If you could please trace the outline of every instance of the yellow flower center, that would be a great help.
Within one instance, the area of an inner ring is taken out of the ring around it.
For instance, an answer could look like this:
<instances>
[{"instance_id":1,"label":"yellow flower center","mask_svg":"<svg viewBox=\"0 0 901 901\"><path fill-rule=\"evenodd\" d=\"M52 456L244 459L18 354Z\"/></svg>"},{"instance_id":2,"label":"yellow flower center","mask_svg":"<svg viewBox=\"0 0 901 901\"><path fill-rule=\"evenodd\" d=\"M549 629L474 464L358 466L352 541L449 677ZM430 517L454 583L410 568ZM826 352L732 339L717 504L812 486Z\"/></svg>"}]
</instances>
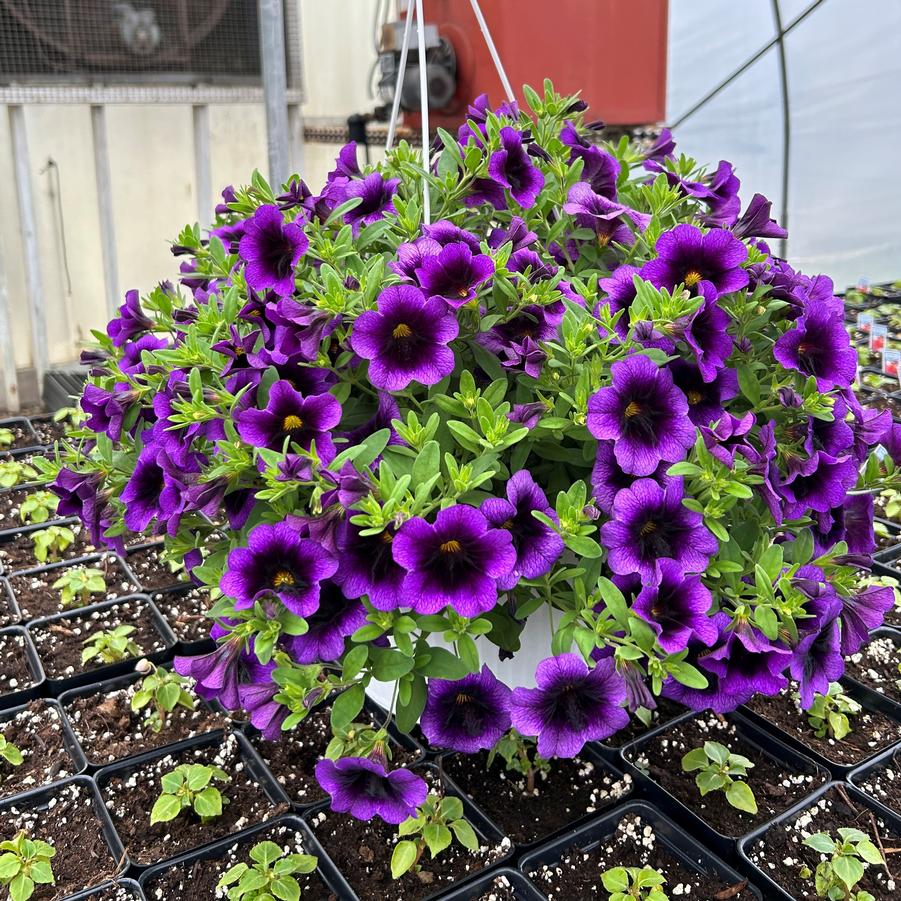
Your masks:
<instances>
[{"instance_id":1,"label":"yellow flower center","mask_svg":"<svg viewBox=\"0 0 901 901\"><path fill-rule=\"evenodd\" d=\"M602 247L606 247L609 243L611 239L611 235L607 234L602 234L597 237L598 246Z\"/></svg>"},{"instance_id":2,"label":"yellow flower center","mask_svg":"<svg viewBox=\"0 0 901 901\"><path fill-rule=\"evenodd\" d=\"M461 705L472 701L472 696L464 693L458 693L455 699L456 704Z\"/></svg>"},{"instance_id":3,"label":"yellow flower center","mask_svg":"<svg viewBox=\"0 0 901 901\"><path fill-rule=\"evenodd\" d=\"M462 298L467 298L469 291L468 287L461 287L457 293L457 297Z\"/></svg>"},{"instance_id":4,"label":"yellow flower center","mask_svg":"<svg viewBox=\"0 0 901 901\"><path fill-rule=\"evenodd\" d=\"M445 542L440 545L440 551L444 554L459 554L462 550L462 545L456 539L452 539Z\"/></svg>"},{"instance_id":5,"label":"yellow flower center","mask_svg":"<svg viewBox=\"0 0 901 901\"><path fill-rule=\"evenodd\" d=\"M381 533L381 542L388 544L392 543L393 539L392 535L389 531L385 530L385 531Z\"/></svg>"},{"instance_id":6,"label":"yellow flower center","mask_svg":"<svg viewBox=\"0 0 901 901\"><path fill-rule=\"evenodd\" d=\"M283 419L283 430L287 432L295 431L301 429L303 425L303 421L298 415L290 414Z\"/></svg>"},{"instance_id":7,"label":"yellow flower center","mask_svg":"<svg viewBox=\"0 0 901 901\"><path fill-rule=\"evenodd\" d=\"M642 405L635 401L631 401L625 409L624 414L627 419L630 419L642 413Z\"/></svg>"},{"instance_id":8,"label":"yellow flower center","mask_svg":"<svg viewBox=\"0 0 901 901\"><path fill-rule=\"evenodd\" d=\"M703 396L701 392L696 390L688 391L687 398L691 405L695 405L701 402Z\"/></svg>"},{"instance_id":9,"label":"yellow flower center","mask_svg":"<svg viewBox=\"0 0 901 901\"><path fill-rule=\"evenodd\" d=\"M701 281L702 277L701 273L695 270L691 270L685 274L684 283L686 287L693 287Z\"/></svg>"},{"instance_id":10,"label":"yellow flower center","mask_svg":"<svg viewBox=\"0 0 901 901\"><path fill-rule=\"evenodd\" d=\"M295 585L295 578L291 573L285 570L279 570L275 575L273 579L273 583L276 588L289 587Z\"/></svg>"},{"instance_id":11,"label":"yellow flower center","mask_svg":"<svg viewBox=\"0 0 901 901\"><path fill-rule=\"evenodd\" d=\"M642 537L646 537L654 533L657 529L657 524L653 521L648 521L642 526L640 530L640 534Z\"/></svg>"},{"instance_id":12,"label":"yellow flower center","mask_svg":"<svg viewBox=\"0 0 901 901\"><path fill-rule=\"evenodd\" d=\"M396 339L404 339L408 338L412 335L412 331L408 325L404 323L398 323L395 327L392 332L393 337Z\"/></svg>"}]
</instances>

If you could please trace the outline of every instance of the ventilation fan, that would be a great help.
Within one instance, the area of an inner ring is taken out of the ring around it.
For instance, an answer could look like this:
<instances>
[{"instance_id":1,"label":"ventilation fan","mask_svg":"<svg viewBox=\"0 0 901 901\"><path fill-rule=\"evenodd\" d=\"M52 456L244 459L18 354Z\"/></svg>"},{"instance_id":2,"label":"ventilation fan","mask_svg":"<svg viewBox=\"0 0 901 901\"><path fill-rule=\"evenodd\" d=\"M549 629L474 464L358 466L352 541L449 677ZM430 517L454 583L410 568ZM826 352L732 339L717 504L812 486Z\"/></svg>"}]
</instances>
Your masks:
<instances>
[{"instance_id":1,"label":"ventilation fan","mask_svg":"<svg viewBox=\"0 0 901 901\"><path fill-rule=\"evenodd\" d=\"M259 58L255 0L0 0L0 72L23 75L92 75L142 73L259 75Z\"/></svg>"}]
</instances>

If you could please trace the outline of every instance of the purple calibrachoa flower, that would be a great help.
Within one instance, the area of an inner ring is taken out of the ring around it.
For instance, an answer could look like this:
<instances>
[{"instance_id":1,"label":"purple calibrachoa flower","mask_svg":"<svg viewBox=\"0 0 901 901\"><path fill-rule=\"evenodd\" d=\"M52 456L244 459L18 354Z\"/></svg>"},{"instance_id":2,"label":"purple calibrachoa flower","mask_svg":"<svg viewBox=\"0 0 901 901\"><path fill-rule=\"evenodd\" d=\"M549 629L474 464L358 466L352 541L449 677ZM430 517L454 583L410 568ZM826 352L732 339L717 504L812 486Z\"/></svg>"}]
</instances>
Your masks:
<instances>
[{"instance_id":1,"label":"purple calibrachoa flower","mask_svg":"<svg viewBox=\"0 0 901 901\"><path fill-rule=\"evenodd\" d=\"M560 140L571 149L569 162L572 163L579 159L583 160L582 178L595 193L615 201L617 196L617 182L621 168L619 162L610 154L581 137L571 122L567 121L560 133Z\"/></svg>"},{"instance_id":2,"label":"purple calibrachoa flower","mask_svg":"<svg viewBox=\"0 0 901 901\"><path fill-rule=\"evenodd\" d=\"M316 781L331 796L331 809L340 813L348 813L357 819L369 820L377 815L387 823L395 825L416 814L417 807L424 802L428 793L427 785L423 779L407 769L398 769L388 772L380 762L369 758L357 757L346 757L336 761L325 759L319 761L315 769Z\"/></svg>"},{"instance_id":3,"label":"purple calibrachoa flower","mask_svg":"<svg viewBox=\"0 0 901 901\"><path fill-rule=\"evenodd\" d=\"M755 423L755 414L749 411L739 418L727 412L716 422L701 427L700 431L706 446L712 456L730 468L734 467L736 453L740 453L749 458L757 453L750 445L749 434Z\"/></svg>"},{"instance_id":4,"label":"purple calibrachoa flower","mask_svg":"<svg viewBox=\"0 0 901 901\"><path fill-rule=\"evenodd\" d=\"M447 346L459 333L458 322L441 297L426 298L418 288L410 285L394 285L382 291L378 299L377 310L363 312L354 324L351 346L359 356L370 361L368 378L375 387L391 391L403 390L413 381L432 386L452 372L454 365L454 351Z\"/></svg>"},{"instance_id":5,"label":"purple calibrachoa flower","mask_svg":"<svg viewBox=\"0 0 901 901\"><path fill-rule=\"evenodd\" d=\"M173 476L173 469L166 457L156 447L149 445L143 449L135 464L130 478L120 496L126 509L124 520L129 529L135 532L144 531L154 519L158 520L161 527L165 526L169 517L174 515L183 508L185 485Z\"/></svg>"},{"instance_id":6,"label":"purple calibrachoa flower","mask_svg":"<svg viewBox=\"0 0 901 901\"><path fill-rule=\"evenodd\" d=\"M846 657L858 652L862 646L870 640L870 633L882 624L886 613L894 607L894 589L886 586L871 585L859 591L841 598L842 608L840 613L841 631L841 654Z\"/></svg>"},{"instance_id":7,"label":"purple calibrachoa flower","mask_svg":"<svg viewBox=\"0 0 901 901\"><path fill-rule=\"evenodd\" d=\"M416 270L416 276L425 295L430 298L442 298L454 308L462 306L475 298L478 288L493 276L495 268L491 258L483 254L474 254L464 242L459 242L446 245L437 255L423 257L422 266Z\"/></svg>"},{"instance_id":8,"label":"purple calibrachoa flower","mask_svg":"<svg viewBox=\"0 0 901 901\"><path fill-rule=\"evenodd\" d=\"M772 203L759 193L755 193L744 214L736 221L730 230L739 238L786 238L789 234L770 216Z\"/></svg>"},{"instance_id":9,"label":"purple calibrachoa flower","mask_svg":"<svg viewBox=\"0 0 901 901\"><path fill-rule=\"evenodd\" d=\"M515 566L508 575L498 580L498 587L506 590L514 587L520 578L532 579L548 573L565 549L563 540L557 533L532 515L532 511L540 511L556 522L558 517L550 506L544 493L527 470L518 470L506 483L506 498L489 498L483 502L480 509L492 527L509 530L517 556Z\"/></svg>"},{"instance_id":10,"label":"purple calibrachoa flower","mask_svg":"<svg viewBox=\"0 0 901 901\"><path fill-rule=\"evenodd\" d=\"M485 515L473 507L462 503L440 510L433 525L420 517L414 517L403 524L393 541L394 560L407 571L403 584L404 601L418 613L434 614L449 606L462 616L475 617L492 609L496 605L498 594L498 581L507 578L517 562L511 533L505 529L492 528Z\"/></svg>"},{"instance_id":11,"label":"purple calibrachoa flower","mask_svg":"<svg viewBox=\"0 0 901 901\"><path fill-rule=\"evenodd\" d=\"M329 431L337 426L341 418L341 405L330 393L305 397L293 388L289 382L280 379L271 386L267 404L264 409L247 409L237 412L234 417L238 433L245 442L254 447L281 450L286 438L308 451L314 440L319 457L327 462L335 456L335 447Z\"/></svg>"},{"instance_id":12,"label":"purple calibrachoa flower","mask_svg":"<svg viewBox=\"0 0 901 901\"><path fill-rule=\"evenodd\" d=\"M318 609L306 618L309 628L303 635L286 638L285 643L290 655L295 662L302 664L331 661L337 659L344 650L346 638L366 624L366 610L360 601L348 600L334 581L323 581L320 586L320 596Z\"/></svg>"},{"instance_id":13,"label":"purple calibrachoa flower","mask_svg":"<svg viewBox=\"0 0 901 901\"><path fill-rule=\"evenodd\" d=\"M287 707L274 700L274 696L280 691L279 686L270 681L263 683L251 683L239 685L238 690L241 708L248 713L251 725L260 731L262 738L267 741L277 741L282 735L282 725L290 712Z\"/></svg>"},{"instance_id":14,"label":"purple calibrachoa flower","mask_svg":"<svg viewBox=\"0 0 901 901\"><path fill-rule=\"evenodd\" d=\"M632 605L632 610L647 621L657 636L658 643L666 653L677 653L685 649L692 638L708 646L712 646L718 637L718 631L709 616L713 601L710 591L702 584L700 576L685 574L680 564L673 560L664 559L659 562L660 582L656 585L644 585Z\"/></svg>"},{"instance_id":15,"label":"purple calibrachoa flower","mask_svg":"<svg viewBox=\"0 0 901 901\"><path fill-rule=\"evenodd\" d=\"M705 526L701 515L684 507L681 480L675 480L665 487L651 479L643 478L617 494L613 504L612 519L601 527L602 544L608 549L608 564L615 574L626 575L638 572L646 583L656 584L661 578L660 561L668 558L676 561L685 572L702 572L718 548L717 541Z\"/></svg>"},{"instance_id":16,"label":"purple calibrachoa flower","mask_svg":"<svg viewBox=\"0 0 901 901\"><path fill-rule=\"evenodd\" d=\"M609 307L611 314L622 310L623 312L616 324L615 329L620 338L625 339L629 329L629 308L636 296L636 289L633 277L639 273L638 267L624 264L616 268L608 278L600 279L598 283L600 288L607 296L600 301Z\"/></svg>"},{"instance_id":17,"label":"purple calibrachoa flower","mask_svg":"<svg viewBox=\"0 0 901 901\"><path fill-rule=\"evenodd\" d=\"M543 757L575 757L588 741L603 740L628 724L630 716L622 706L626 699L626 688L623 680L616 672L613 659L600 659L591 670L581 657L569 652L541 660L535 674L537 689L515 688L511 700L511 717L513 725L521 734L538 738L537 752Z\"/></svg>"},{"instance_id":18,"label":"purple calibrachoa flower","mask_svg":"<svg viewBox=\"0 0 901 901\"><path fill-rule=\"evenodd\" d=\"M775 359L786 369L798 371L807 376L814 376L820 391L849 387L854 379L857 367L857 355L850 342L850 337L846 331L841 317L836 315L827 307L819 305L808 305L791 328L777 340L773 352Z\"/></svg>"},{"instance_id":19,"label":"purple calibrachoa flower","mask_svg":"<svg viewBox=\"0 0 901 901\"><path fill-rule=\"evenodd\" d=\"M749 275L740 265L747 259L748 251L744 244L729 231L722 229L713 229L705 234L697 227L684 223L660 235L656 244L657 257L643 265L640 276L659 288L673 289L681 283L691 291L703 281L711 282L718 294L727 294L738 290L748 285Z\"/></svg>"},{"instance_id":20,"label":"purple calibrachoa flower","mask_svg":"<svg viewBox=\"0 0 901 901\"><path fill-rule=\"evenodd\" d=\"M295 268L310 245L301 224L285 221L283 214L276 205L268 204L258 207L246 225L245 232L239 243L239 255L245 263L245 278L249 287L257 291L270 289L282 296L293 294L295 287Z\"/></svg>"},{"instance_id":21,"label":"purple calibrachoa flower","mask_svg":"<svg viewBox=\"0 0 901 901\"><path fill-rule=\"evenodd\" d=\"M719 306L715 289L709 282L700 282L699 289L704 298L703 304L693 313L683 336L685 341L694 353L696 362L704 382L714 381L719 370L723 368L733 349L733 340L726 330L731 320L729 314Z\"/></svg>"},{"instance_id":22,"label":"purple calibrachoa flower","mask_svg":"<svg viewBox=\"0 0 901 901\"><path fill-rule=\"evenodd\" d=\"M614 451L614 442L610 440L602 440L597 442L597 453L591 476L591 484L595 500L599 509L606 514L611 513L616 495L622 489L631 487L639 477L624 471L617 460ZM654 472L648 475L663 486L674 480L665 474L671 464L662 461Z\"/></svg>"},{"instance_id":23,"label":"purple calibrachoa flower","mask_svg":"<svg viewBox=\"0 0 901 901\"><path fill-rule=\"evenodd\" d=\"M791 459L789 466L789 472L778 490L785 501L784 514L790 518L798 517L810 510L826 513L844 502L847 492L857 482L858 464L854 458L846 455L836 458L822 452L817 452L806 460Z\"/></svg>"},{"instance_id":24,"label":"purple calibrachoa flower","mask_svg":"<svg viewBox=\"0 0 901 901\"><path fill-rule=\"evenodd\" d=\"M349 598L358 598L366 595L373 607L381 611L395 610L407 603L403 591L403 586L406 570L394 560L393 547L396 531L391 524L378 534L364 536L360 534L361 528L351 523L346 523L339 539L339 568L333 580L340 585L345 596Z\"/></svg>"},{"instance_id":25,"label":"purple calibrachoa flower","mask_svg":"<svg viewBox=\"0 0 901 901\"><path fill-rule=\"evenodd\" d=\"M506 125L500 132L501 148L490 155L488 166L489 179L508 190L513 199L523 208L528 208L533 205L544 184L544 175L532 162L523 146L523 134Z\"/></svg>"},{"instance_id":26,"label":"purple calibrachoa flower","mask_svg":"<svg viewBox=\"0 0 901 901\"><path fill-rule=\"evenodd\" d=\"M511 690L497 679L487 666L483 666L481 672L471 674L459 680L430 679L428 685L428 697L420 722L423 732L431 745L469 754L491 749L511 726L510 707Z\"/></svg>"},{"instance_id":27,"label":"purple calibrachoa flower","mask_svg":"<svg viewBox=\"0 0 901 901\"><path fill-rule=\"evenodd\" d=\"M342 201L358 197L362 198L361 203L344 215L344 221L352 226L353 233L357 234L362 227L378 221L386 216L395 214L393 199L397 191L400 180L396 178L386 179L378 172L373 172L367 176L349 181L343 189Z\"/></svg>"},{"instance_id":28,"label":"purple calibrachoa flower","mask_svg":"<svg viewBox=\"0 0 901 901\"><path fill-rule=\"evenodd\" d=\"M708 207L708 212L701 220L708 225L731 226L737 219L740 209L740 202L738 194L740 187L740 180L735 176L733 165L721 159L715 172L707 178L707 193L704 199Z\"/></svg>"},{"instance_id":29,"label":"purple calibrachoa flower","mask_svg":"<svg viewBox=\"0 0 901 901\"><path fill-rule=\"evenodd\" d=\"M229 554L226 570L220 582L222 592L235 600L235 609L248 609L258 600L275 597L291 612L305 618L316 612L320 602L320 583L334 574L338 566L337 560L315 541L302 537L298 531L283 523L256 525L248 534L247 547L234 548Z\"/></svg>"},{"instance_id":30,"label":"purple calibrachoa flower","mask_svg":"<svg viewBox=\"0 0 901 901\"><path fill-rule=\"evenodd\" d=\"M550 341L557 336L559 322L562 318L550 307L544 307L529 303L510 319L500 322L487 331L480 333L477 337L478 342L500 357L504 366L511 367L521 366L527 374L535 378L540 377L542 367L548 355L540 348L539 342Z\"/></svg>"},{"instance_id":31,"label":"purple calibrachoa flower","mask_svg":"<svg viewBox=\"0 0 901 901\"><path fill-rule=\"evenodd\" d=\"M674 385L672 375L668 369L659 367L646 355L635 355L614 363L611 368L612 385L597 391L588 401L587 428L595 438L613 440L615 457L625 472L637 475L651 475L662 461L675 462L682 461L697 437L688 415L688 403L683 393Z\"/></svg>"},{"instance_id":32,"label":"purple calibrachoa flower","mask_svg":"<svg viewBox=\"0 0 901 901\"><path fill-rule=\"evenodd\" d=\"M133 289L126 292L124 304L119 307L119 315L108 323L107 333L112 340L114 346L121 347L127 342L150 330L153 326L153 322L142 310L138 291Z\"/></svg>"},{"instance_id":33,"label":"purple calibrachoa flower","mask_svg":"<svg viewBox=\"0 0 901 901\"><path fill-rule=\"evenodd\" d=\"M738 394L739 388L736 370L727 368L717 369L713 379L706 381L700 367L683 359L674 359L667 364L667 369L671 372L674 384L681 390L688 402L688 418L697 426L704 426L721 419L724 414L724 404Z\"/></svg>"},{"instance_id":34,"label":"purple calibrachoa flower","mask_svg":"<svg viewBox=\"0 0 901 901\"><path fill-rule=\"evenodd\" d=\"M636 211L596 193L587 182L579 182L568 191L567 200L563 207L564 211L574 216L578 226L595 230L599 243L603 246L613 242L624 244L632 244L634 239L632 231L623 220L628 218L638 229L645 230L650 220L650 216Z\"/></svg>"}]
</instances>

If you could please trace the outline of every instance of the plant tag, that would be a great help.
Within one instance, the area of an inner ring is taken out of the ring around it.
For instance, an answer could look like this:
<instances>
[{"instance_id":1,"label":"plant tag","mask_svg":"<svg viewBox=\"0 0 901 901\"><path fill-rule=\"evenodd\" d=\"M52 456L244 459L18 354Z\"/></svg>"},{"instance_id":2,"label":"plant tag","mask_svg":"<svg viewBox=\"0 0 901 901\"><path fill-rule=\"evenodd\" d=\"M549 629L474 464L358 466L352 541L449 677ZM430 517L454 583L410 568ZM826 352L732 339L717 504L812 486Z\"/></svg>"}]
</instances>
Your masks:
<instances>
[{"instance_id":1,"label":"plant tag","mask_svg":"<svg viewBox=\"0 0 901 901\"><path fill-rule=\"evenodd\" d=\"M874 315L870 312L858 312L856 322L856 327L861 331L868 334L870 331L874 323Z\"/></svg>"},{"instance_id":2,"label":"plant tag","mask_svg":"<svg viewBox=\"0 0 901 901\"><path fill-rule=\"evenodd\" d=\"M882 371L886 374L898 378L901 374L901 349L891 348L884 348L882 352Z\"/></svg>"},{"instance_id":3,"label":"plant tag","mask_svg":"<svg viewBox=\"0 0 901 901\"><path fill-rule=\"evenodd\" d=\"M869 342L870 350L877 353L881 353L886 345L888 329L887 325L881 324L873 324L869 334Z\"/></svg>"}]
</instances>

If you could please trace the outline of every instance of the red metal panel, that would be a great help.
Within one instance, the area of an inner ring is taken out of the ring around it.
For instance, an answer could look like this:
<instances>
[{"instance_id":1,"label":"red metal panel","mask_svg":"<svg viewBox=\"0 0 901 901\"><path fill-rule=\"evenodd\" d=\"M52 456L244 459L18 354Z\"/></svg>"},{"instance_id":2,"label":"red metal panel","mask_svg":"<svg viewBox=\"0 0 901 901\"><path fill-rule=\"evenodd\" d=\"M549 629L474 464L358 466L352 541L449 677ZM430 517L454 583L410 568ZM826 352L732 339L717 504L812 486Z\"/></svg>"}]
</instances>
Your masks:
<instances>
[{"instance_id":1,"label":"red metal panel","mask_svg":"<svg viewBox=\"0 0 901 901\"><path fill-rule=\"evenodd\" d=\"M571 94L578 90L591 107L590 115L613 124L645 124L663 120L665 113L667 25L667 0L481 0L482 9L510 80L519 97L524 82L540 90L544 77L550 77L558 91ZM486 91L495 106L505 97L468 0L425 0L425 21L439 25L439 32L453 44L458 57L458 89L452 107L435 115L436 125L458 124L465 115L466 102Z\"/></svg>"}]
</instances>

